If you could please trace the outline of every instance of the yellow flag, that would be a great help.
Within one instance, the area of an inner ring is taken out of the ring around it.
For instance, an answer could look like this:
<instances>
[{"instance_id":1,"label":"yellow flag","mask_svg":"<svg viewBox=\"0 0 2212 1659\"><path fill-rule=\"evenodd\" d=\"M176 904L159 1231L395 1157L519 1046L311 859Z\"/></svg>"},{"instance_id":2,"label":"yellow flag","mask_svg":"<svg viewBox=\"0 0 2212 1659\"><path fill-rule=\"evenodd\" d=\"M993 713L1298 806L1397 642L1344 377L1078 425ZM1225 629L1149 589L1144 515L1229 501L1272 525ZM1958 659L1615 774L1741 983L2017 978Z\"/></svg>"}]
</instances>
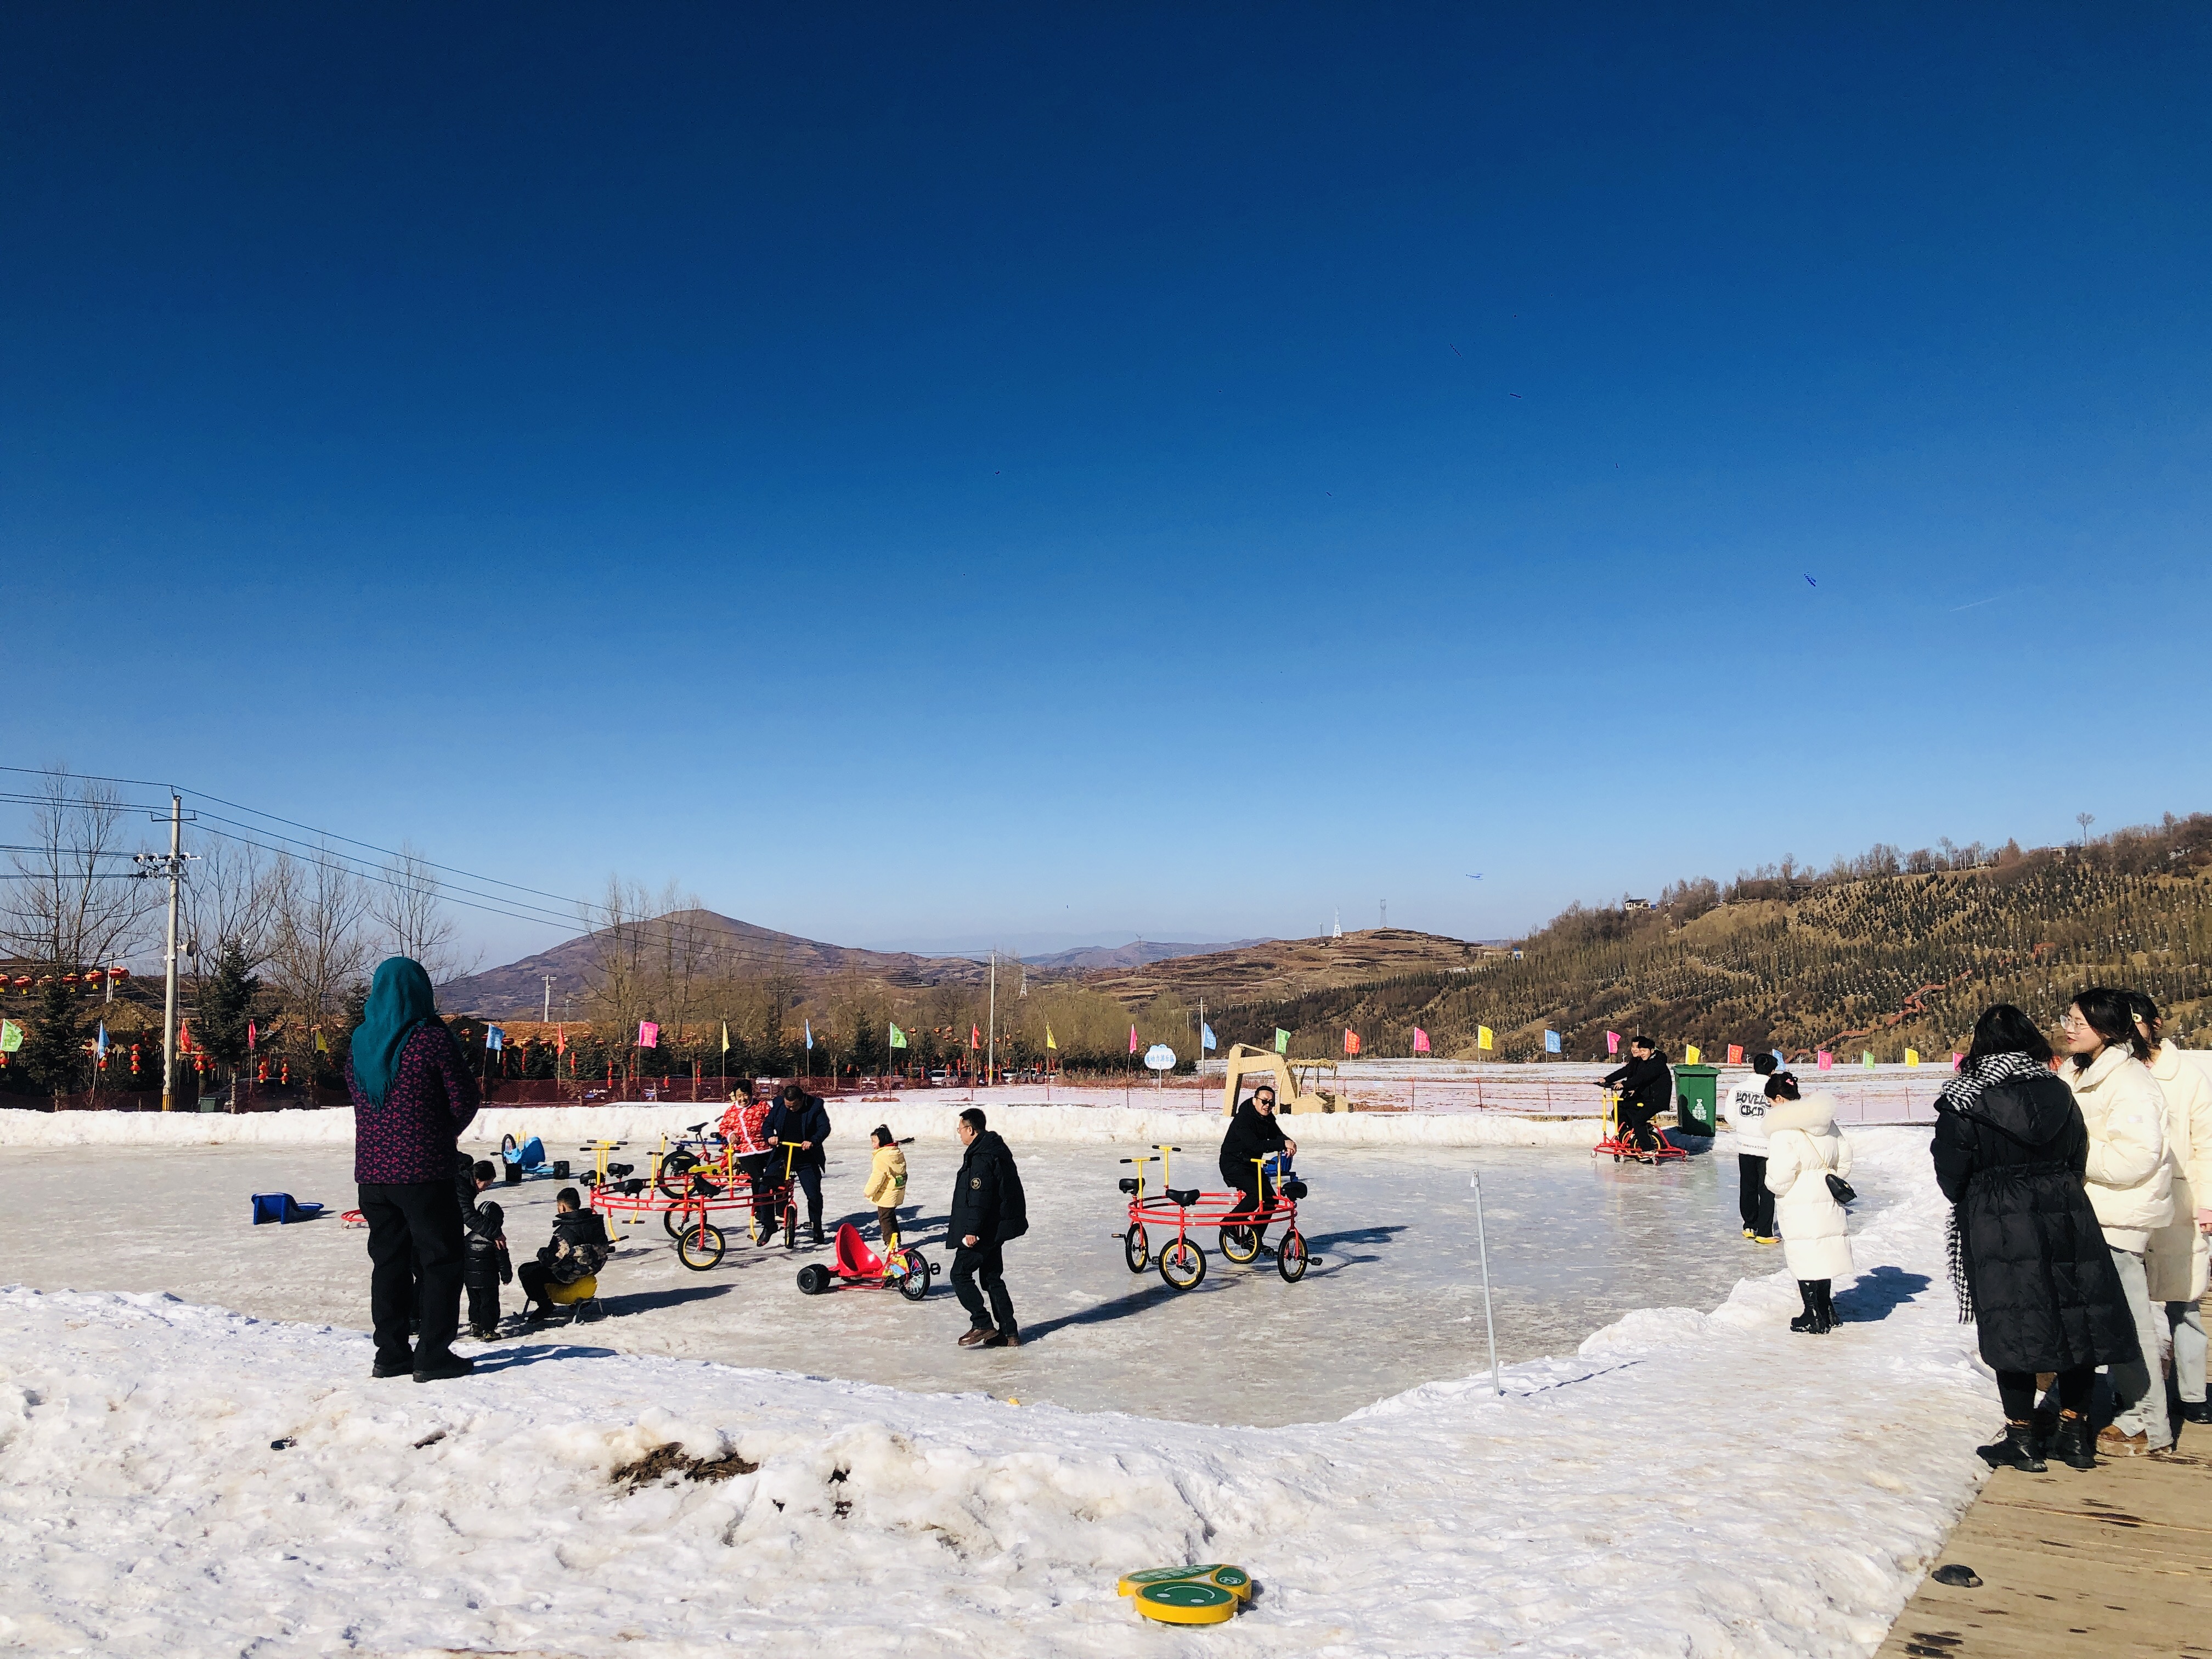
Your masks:
<instances>
[{"instance_id":1,"label":"yellow flag","mask_svg":"<svg viewBox=\"0 0 2212 1659\"><path fill-rule=\"evenodd\" d=\"M1492 1030L1486 1026L1478 1026L1478 1049L1487 1051L1493 1048L1493 1035Z\"/></svg>"},{"instance_id":2,"label":"yellow flag","mask_svg":"<svg viewBox=\"0 0 2212 1659\"><path fill-rule=\"evenodd\" d=\"M317 1028L314 1032L313 1040L313 1048L316 1052L329 1053L328 1046L324 1035L320 1029Z\"/></svg>"},{"instance_id":3,"label":"yellow flag","mask_svg":"<svg viewBox=\"0 0 2212 1659\"><path fill-rule=\"evenodd\" d=\"M1905 1053L1905 1064L1909 1067L1917 1067L1920 1061L1920 1056L1917 1049L1907 1048Z\"/></svg>"},{"instance_id":4,"label":"yellow flag","mask_svg":"<svg viewBox=\"0 0 2212 1659\"><path fill-rule=\"evenodd\" d=\"M1056 1050L1057 1045L1048 1022L1046 1035L1046 1046L1048 1049Z\"/></svg>"},{"instance_id":5,"label":"yellow flag","mask_svg":"<svg viewBox=\"0 0 2212 1659\"><path fill-rule=\"evenodd\" d=\"M1687 1045L1685 1051L1686 1064L1696 1065L1701 1062L1701 1050L1696 1045Z\"/></svg>"}]
</instances>

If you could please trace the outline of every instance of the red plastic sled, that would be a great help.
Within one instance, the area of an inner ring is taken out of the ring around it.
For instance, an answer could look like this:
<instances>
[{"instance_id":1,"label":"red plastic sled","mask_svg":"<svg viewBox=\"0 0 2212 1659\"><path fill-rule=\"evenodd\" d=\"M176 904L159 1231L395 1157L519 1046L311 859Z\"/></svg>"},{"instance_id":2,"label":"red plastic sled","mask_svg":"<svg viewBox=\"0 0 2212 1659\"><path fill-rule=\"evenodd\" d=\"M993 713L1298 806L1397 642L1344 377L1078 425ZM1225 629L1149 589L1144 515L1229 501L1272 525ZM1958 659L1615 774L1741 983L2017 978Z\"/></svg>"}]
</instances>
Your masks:
<instances>
[{"instance_id":1,"label":"red plastic sled","mask_svg":"<svg viewBox=\"0 0 2212 1659\"><path fill-rule=\"evenodd\" d=\"M836 1236L832 1261L810 1263L798 1273L798 1285L805 1294L821 1294L839 1282L868 1287L896 1287L908 1299L918 1302L926 1297L937 1268L916 1249L900 1244L881 1258L868 1247L853 1224L841 1224Z\"/></svg>"}]
</instances>

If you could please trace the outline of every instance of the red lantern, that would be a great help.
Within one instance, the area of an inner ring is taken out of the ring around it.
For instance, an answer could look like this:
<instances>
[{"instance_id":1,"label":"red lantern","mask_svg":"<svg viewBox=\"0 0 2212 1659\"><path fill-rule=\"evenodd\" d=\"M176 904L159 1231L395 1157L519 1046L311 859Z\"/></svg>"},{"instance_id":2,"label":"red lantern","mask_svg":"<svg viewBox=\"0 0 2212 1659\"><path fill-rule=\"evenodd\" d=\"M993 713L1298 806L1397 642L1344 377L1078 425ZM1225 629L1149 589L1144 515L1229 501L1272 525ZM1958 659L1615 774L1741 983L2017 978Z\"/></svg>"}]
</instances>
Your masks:
<instances>
[{"instance_id":1,"label":"red lantern","mask_svg":"<svg viewBox=\"0 0 2212 1659\"><path fill-rule=\"evenodd\" d=\"M140 1068L140 1046L135 1043L131 1048L131 1073L134 1077L139 1074Z\"/></svg>"},{"instance_id":2,"label":"red lantern","mask_svg":"<svg viewBox=\"0 0 2212 1659\"><path fill-rule=\"evenodd\" d=\"M258 1062L256 1080L257 1084L265 1085L267 1079L267 1067L265 1060Z\"/></svg>"},{"instance_id":3,"label":"red lantern","mask_svg":"<svg viewBox=\"0 0 2212 1659\"><path fill-rule=\"evenodd\" d=\"M289 1060L280 1061L280 1084L289 1086Z\"/></svg>"}]
</instances>

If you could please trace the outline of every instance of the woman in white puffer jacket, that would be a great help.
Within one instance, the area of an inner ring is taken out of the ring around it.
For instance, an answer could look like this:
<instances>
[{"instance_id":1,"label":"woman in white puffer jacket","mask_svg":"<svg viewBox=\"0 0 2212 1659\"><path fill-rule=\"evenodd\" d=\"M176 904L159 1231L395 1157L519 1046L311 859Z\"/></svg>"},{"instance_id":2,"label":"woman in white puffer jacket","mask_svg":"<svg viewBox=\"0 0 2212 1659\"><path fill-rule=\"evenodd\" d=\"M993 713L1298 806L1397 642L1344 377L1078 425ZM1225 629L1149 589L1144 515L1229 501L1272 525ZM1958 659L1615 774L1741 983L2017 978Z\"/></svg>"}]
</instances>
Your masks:
<instances>
[{"instance_id":1,"label":"woman in white puffer jacket","mask_svg":"<svg viewBox=\"0 0 2212 1659\"><path fill-rule=\"evenodd\" d=\"M2212 1265L2212 1245L2205 1236L2212 1223L2212 1086L2193 1055L2160 1039L2160 1020L2155 1003L2146 993L2131 992L2137 1029L2153 1048L2148 1065L2162 1094L2172 1213L2167 1226L2151 1234L2145 1258L2148 1299L2164 1304L2165 1323L2171 1335L2172 1369L2185 1420L2212 1425L2212 1405L2207 1401L2207 1341L2200 1304Z\"/></svg>"},{"instance_id":2,"label":"woman in white puffer jacket","mask_svg":"<svg viewBox=\"0 0 2212 1659\"><path fill-rule=\"evenodd\" d=\"M2164 1096L2145 1062L2151 1048L2136 1025L2129 993L2094 986L2079 993L2061 1023L2063 1045L2074 1058L2059 1073L2074 1090L2090 1139L2084 1186L2110 1249L2137 1332L2141 1353L2136 1361L2109 1368L2117 1415L2099 1437L2097 1450L2110 1456L2164 1451L2172 1444L2161 1366L2163 1310L2154 1314L2147 1275L2146 1252L2152 1236L2172 1220L2172 1165L2166 1155Z\"/></svg>"},{"instance_id":3,"label":"woman in white puffer jacket","mask_svg":"<svg viewBox=\"0 0 2212 1659\"><path fill-rule=\"evenodd\" d=\"M1772 1103L1765 1118L1769 1138L1766 1185L1776 1195L1776 1218L1784 1242L1787 1267L1798 1281L1804 1312L1790 1324L1792 1331L1826 1334L1838 1322L1832 1301L1832 1279L1853 1273L1854 1265L1846 1232L1846 1215L1828 1188L1828 1176L1847 1177L1852 1163L1850 1144L1835 1127L1834 1101L1825 1094L1800 1098L1798 1085L1791 1073L1779 1073L1768 1081L1765 1092Z\"/></svg>"}]
</instances>

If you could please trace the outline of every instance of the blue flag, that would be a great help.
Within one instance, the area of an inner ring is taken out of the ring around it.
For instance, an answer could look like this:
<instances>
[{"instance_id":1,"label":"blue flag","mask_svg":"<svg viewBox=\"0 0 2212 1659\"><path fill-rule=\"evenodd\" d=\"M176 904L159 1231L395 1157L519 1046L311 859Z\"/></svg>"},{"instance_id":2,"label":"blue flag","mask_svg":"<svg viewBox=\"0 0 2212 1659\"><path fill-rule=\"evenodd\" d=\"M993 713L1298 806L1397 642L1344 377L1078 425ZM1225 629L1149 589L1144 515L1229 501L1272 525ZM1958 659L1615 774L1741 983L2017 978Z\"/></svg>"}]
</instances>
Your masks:
<instances>
[{"instance_id":1,"label":"blue flag","mask_svg":"<svg viewBox=\"0 0 2212 1659\"><path fill-rule=\"evenodd\" d=\"M96 1053L101 1059L106 1056L109 1044L103 1020L99 1025L96 1042Z\"/></svg>"},{"instance_id":2,"label":"blue flag","mask_svg":"<svg viewBox=\"0 0 2212 1659\"><path fill-rule=\"evenodd\" d=\"M1218 1049L1218 1043L1212 1029L1209 1024L1201 1023L1201 1043L1203 1049Z\"/></svg>"},{"instance_id":3,"label":"blue flag","mask_svg":"<svg viewBox=\"0 0 2212 1659\"><path fill-rule=\"evenodd\" d=\"M504 1035L502 1029L495 1025L488 1025L486 1029L485 1045L488 1051L498 1052L503 1049Z\"/></svg>"},{"instance_id":4,"label":"blue flag","mask_svg":"<svg viewBox=\"0 0 2212 1659\"><path fill-rule=\"evenodd\" d=\"M1558 1054L1562 1052L1561 1041L1559 1034L1547 1028L1544 1033L1545 1049L1547 1053Z\"/></svg>"},{"instance_id":5,"label":"blue flag","mask_svg":"<svg viewBox=\"0 0 2212 1659\"><path fill-rule=\"evenodd\" d=\"M805 1030L805 1046L807 1050L811 1051L814 1045L811 1030L811 1019L803 1021Z\"/></svg>"}]
</instances>

